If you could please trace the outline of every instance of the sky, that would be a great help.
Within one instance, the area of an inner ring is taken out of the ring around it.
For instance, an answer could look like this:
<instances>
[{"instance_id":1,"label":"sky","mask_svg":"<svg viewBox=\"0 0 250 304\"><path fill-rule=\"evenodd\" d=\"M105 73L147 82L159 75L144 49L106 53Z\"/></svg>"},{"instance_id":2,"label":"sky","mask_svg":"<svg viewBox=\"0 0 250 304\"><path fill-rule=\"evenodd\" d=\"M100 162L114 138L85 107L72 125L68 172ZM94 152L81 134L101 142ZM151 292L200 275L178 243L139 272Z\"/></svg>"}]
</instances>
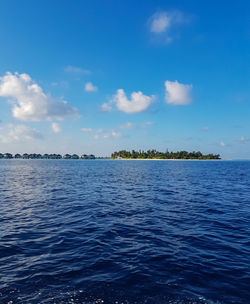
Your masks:
<instances>
[{"instance_id":1,"label":"sky","mask_svg":"<svg viewBox=\"0 0 250 304\"><path fill-rule=\"evenodd\" d=\"M109 156L112 152L124 149L171 151L182 150L221 154L222 158L239 159L250 159L250 1L236 1L177 1L140 1L52 0L16 0L6 1L0 0L0 153L61 153L94 154L98 156Z\"/></svg>"}]
</instances>

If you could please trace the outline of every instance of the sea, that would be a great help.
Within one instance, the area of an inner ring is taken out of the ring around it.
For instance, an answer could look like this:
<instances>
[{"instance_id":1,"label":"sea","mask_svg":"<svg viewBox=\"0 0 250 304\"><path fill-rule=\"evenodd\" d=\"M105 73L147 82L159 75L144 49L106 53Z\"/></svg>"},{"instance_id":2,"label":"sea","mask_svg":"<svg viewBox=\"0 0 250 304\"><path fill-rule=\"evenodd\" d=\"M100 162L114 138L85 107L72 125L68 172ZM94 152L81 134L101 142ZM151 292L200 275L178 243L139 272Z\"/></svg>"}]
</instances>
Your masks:
<instances>
[{"instance_id":1,"label":"sea","mask_svg":"<svg viewBox=\"0 0 250 304\"><path fill-rule=\"evenodd\" d=\"M2 159L0 163L0 304L30 303L133 304L161 304L168 303L177 304L250 303L250 161L215 161L79 160L6 160Z\"/></svg>"}]
</instances>

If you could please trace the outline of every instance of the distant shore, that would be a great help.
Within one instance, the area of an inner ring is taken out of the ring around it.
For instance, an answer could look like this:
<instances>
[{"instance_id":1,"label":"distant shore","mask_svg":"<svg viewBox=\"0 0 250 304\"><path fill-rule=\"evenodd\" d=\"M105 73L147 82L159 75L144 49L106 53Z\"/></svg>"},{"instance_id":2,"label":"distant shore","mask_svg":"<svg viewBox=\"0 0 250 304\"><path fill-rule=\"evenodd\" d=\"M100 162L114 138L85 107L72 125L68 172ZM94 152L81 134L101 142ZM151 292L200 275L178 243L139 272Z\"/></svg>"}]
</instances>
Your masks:
<instances>
[{"instance_id":1,"label":"distant shore","mask_svg":"<svg viewBox=\"0 0 250 304\"><path fill-rule=\"evenodd\" d=\"M137 160L142 161L146 161L144 160L149 161L213 161L228 160L232 160L230 159L166 159L154 158L150 159L146 158L145 159L135 158L112 158L110 159L117 160L127 160L131 161L129 160L135 161Z\"/></svg>"},{"instance_id":2,"label":"distant shore","mask_svg":"<svg viewBox=\"0 0 250 304\"><path fill-rule=\"evenodd\" d=\"M143 159L150 160L216 160L220 159L220 155L211 153L207 154L203 154L203 153L199 151L195 151L189 152L184 150L178 151L174 151L176 152L166 150L166 152L163 152L153 149L151 150L146 150L148 151L141 150L137 151L133 150L131 151L123 150L117 151L111 154L111 158L114 159L136 159L145 160Z\"/></svg>"}]
</instances>

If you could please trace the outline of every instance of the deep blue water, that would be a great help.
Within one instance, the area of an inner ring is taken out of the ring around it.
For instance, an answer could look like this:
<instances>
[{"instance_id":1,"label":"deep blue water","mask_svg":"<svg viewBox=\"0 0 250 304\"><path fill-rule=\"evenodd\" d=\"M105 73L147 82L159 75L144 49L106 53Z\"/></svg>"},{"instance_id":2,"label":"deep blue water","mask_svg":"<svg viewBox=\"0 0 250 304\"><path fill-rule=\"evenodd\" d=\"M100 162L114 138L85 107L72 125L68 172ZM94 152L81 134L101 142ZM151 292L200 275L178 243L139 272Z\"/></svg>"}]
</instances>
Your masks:
<instances>
[{"instance_id":1,"label":"deep blue water","mask_svg":"<svg viewBox=\"0 0 250 304\"><path fill-rule=\"evenodd\" d=\"M250 161L174 161L50 160L0 160L0 303L112 303L116 304L137 303L250 303Z\"/></svg>"}]
</instances>

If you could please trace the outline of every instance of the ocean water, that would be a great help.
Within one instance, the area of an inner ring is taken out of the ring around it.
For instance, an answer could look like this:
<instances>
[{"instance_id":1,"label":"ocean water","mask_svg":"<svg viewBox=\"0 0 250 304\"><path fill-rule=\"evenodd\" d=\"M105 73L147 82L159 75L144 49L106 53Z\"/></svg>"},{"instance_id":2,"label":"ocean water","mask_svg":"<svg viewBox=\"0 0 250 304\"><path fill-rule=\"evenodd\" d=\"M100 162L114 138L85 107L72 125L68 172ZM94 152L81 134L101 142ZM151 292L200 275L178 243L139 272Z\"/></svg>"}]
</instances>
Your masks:
<instances>
[{"instance_id":1,"label":"ocean water","mask_svg":"<svg viewBox=\"0 0 250 304\"><path fill-rule=\"evenodd\" d=\"M112 303L116 304L141 303L198 303L250 303L250 162L244 161L152 161L92 160L0 160L0 303Z\"/></svg>"}]
</instances>

